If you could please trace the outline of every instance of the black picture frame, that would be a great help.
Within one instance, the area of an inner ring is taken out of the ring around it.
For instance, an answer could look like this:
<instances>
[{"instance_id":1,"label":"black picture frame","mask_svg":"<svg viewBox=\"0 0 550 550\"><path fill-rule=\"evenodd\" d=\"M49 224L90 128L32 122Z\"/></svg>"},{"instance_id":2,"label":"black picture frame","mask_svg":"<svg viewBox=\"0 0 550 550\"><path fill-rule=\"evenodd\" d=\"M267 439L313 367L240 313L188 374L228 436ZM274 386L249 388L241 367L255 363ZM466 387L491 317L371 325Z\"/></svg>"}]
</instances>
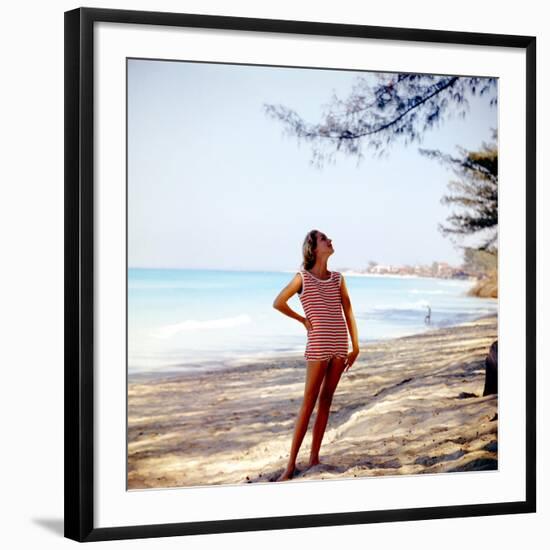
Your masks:
<instances>
[{"instance_id":1,"label":"black picture frame","mask_svg":"<svg viewBox=\"0 0 550 550\"><path fill-rule=\"evenodd\" d=\"M508 514L533 513L536 509L536 219L536 37L312 22L156 12L79 8L65 13L65 362L65 450L65 536L76 541L94 541L281 529ZM140 525L103 528L94 528L93 422L94 412L94 228L93 154L94 26L96 22L270 32L453 44L493 46L524 49L526 54L526 110L525 114L526 196L526 427L526 499L522 501L482 504L277 517L253 517L244 519Z\"/></svg>"}]
</instances>

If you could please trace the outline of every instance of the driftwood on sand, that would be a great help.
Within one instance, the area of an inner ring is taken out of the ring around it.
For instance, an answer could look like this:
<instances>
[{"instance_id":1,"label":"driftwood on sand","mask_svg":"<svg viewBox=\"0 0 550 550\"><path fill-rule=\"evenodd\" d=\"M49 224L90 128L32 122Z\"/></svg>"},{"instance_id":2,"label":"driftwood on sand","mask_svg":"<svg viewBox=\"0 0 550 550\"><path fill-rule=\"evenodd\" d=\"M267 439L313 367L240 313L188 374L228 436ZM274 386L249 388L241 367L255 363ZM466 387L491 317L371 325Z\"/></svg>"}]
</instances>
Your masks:
<instances>
[{"instance_id":1,"label":"driftwood on sand","mask_svg":"<svg viewBox=\"0 0 550 550\"><path fill-rule=\"evenodd\" d=\"M498 393L498 341L495 341L491 346L485 361L485 384L483 394L484 396Z\"/></svg>"}]
</instances>

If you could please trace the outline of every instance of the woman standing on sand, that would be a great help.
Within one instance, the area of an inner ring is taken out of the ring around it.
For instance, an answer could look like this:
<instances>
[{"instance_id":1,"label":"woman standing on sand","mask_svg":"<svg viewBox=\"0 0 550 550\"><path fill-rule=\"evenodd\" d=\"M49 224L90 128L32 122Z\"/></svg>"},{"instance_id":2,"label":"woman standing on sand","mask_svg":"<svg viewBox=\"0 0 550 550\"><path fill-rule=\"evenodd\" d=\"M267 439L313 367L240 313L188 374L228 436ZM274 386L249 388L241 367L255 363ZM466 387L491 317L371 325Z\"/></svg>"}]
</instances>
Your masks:
<instances>
[{"instance_id":1,"label":"woman standing on sand","mask_svg":"<svg viewBox=\"0 0 550 550\"><path fill-rule=\"evenodd\" d=\"M288 464L286 468L276 481L283 481L293 477L298 452L308 427L311 414L319 397L308 468L319 464L319 451L326 427L333 395L342 373L351 367L359 354L357 328L344 278L341 273L328 271L327 266L328 257L334 253L331 239L318 230L312 230L306 235L303 245L303 268L280 293L274 301L273 307L304 324L308 333L308 339L304 356L307 362L306 376L303 401L297 417ZM288 306L287 302L295 293L299 295L306 317L302 317ZM348 328L352 342L352 351L348 354Z\"/></svg>"}]
</instances>

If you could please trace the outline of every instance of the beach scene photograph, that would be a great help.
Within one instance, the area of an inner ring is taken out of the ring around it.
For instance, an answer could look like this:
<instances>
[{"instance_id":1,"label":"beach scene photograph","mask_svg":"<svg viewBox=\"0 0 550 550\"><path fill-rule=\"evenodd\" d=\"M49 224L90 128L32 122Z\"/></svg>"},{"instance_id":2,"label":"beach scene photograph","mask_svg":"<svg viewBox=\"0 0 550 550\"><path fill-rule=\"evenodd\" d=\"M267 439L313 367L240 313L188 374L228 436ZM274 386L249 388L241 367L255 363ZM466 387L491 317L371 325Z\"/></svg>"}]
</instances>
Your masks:
<instances>
[{"instance_id":1,"label":"beach scene photograph","mask_svg":"<svg viewBox=\"0 0 550 550\"><path fill-rule=\"evenodd\" d=\"M127 490L138 490L266 483L301 483L382 476L491 474L498 469L498 79L487 76L423 74L128 58L127 63Z\"/></svg>"}]
</instances>

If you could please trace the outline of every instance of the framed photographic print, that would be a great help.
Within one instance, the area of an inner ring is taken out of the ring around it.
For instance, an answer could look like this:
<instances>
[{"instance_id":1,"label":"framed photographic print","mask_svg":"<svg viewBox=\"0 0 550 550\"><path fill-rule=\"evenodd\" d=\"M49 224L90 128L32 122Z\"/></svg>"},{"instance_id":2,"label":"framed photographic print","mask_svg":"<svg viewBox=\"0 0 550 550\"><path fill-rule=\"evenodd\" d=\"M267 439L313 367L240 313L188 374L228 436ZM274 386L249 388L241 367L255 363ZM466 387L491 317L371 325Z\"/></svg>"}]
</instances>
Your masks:
<instances>
[{"instance_id":1,"label":"framed photographic print","mask_svg":"<svg viewBox=\"0 0 550 550\"><path fill-rule=\"evenodd\" d=\"M80 541L151 537L536 512L535 247L536 37L186 14L81 8L65 15L65 536Z\"/></svg>"}]
</instances>

